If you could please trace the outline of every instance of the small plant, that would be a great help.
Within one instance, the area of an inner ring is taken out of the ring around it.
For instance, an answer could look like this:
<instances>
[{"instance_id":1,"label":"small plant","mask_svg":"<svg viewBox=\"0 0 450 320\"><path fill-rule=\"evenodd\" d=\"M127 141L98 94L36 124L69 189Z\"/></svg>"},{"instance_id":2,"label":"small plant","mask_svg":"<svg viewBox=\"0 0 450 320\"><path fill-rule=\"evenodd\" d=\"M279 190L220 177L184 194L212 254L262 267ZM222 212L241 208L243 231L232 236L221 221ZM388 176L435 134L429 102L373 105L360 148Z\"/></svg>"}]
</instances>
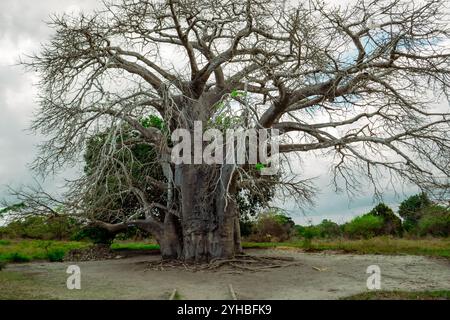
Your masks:
<instances>
[{"instance_id":1,"label":"small plant","mask_svg":"<svg viewBox=\"0 0 450 320\"><path fill-rule=\"evenodd\" d=\"M54 250L49 250L49 252L47 254L49 261L54 262L62 262L65 256L65 251L62 249L52 249Z\"/></svg>"},{"instance_id":2,"label":"small plant","mask_svg":"<svg viewBox=\"0 0 450 320\"><path fill-rule=\"evenodd\" d=\"M265 167L266 169L266 165L261 163L257 163L255 166L255 169L258 171L260 171L264 169Z\"/></svg>"},{"instance_id":3,"label":"small plant","mask_svg":"<svg viewBox=\"0 0 450 320\"><path fill-rule=\"evenodd\" d=\"M150 116L142 118L140 122L146 128L148 128L152 127L162 130L166 129L165 128L165 124L163 119L159 117L154 115L150 115Z\"/></svg>"},{"instance_id":4,"label":"small plant","mask_svg":"<svg viewBox=\"0 0 450 320\"><path fill-rule=\"evenodd\" d=\"M2 271L6 266L6 261L4 261L0 260L0 271Z\"/></svg>"},{"instance_id":5,"label":"small plant","mask_svg":"<svg viewBox=\"0 0 450 320\"><path fill-rule=\"evenodd\" d=\"M230 96L233 98L245 97L246 95L246 93L242 91L234 90L230 93Z\"/></svg>"}]
</instances>

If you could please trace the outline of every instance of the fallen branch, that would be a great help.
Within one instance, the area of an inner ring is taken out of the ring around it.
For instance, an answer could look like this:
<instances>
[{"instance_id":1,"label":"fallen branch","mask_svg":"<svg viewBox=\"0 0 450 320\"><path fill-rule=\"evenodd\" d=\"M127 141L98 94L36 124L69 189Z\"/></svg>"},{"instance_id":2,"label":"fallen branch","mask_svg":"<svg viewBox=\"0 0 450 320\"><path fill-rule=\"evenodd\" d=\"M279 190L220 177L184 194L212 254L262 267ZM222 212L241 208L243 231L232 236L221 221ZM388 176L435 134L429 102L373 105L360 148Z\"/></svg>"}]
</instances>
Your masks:
<instances>
[{"instance_id":1,"label":"fallen branch","mask_svg":"<svg viewBox=\"0 0 450 320\"><path fill-rule=\"evenodd\" d=\"M231 296L233 300L238 300L234 290L232 284L229 284L229 289Z\"/></svg>"},{"instance_id":2,"label":"fallen branch","mask_svg":"<svg viewBox=\"0 0 450 320\"><path fill-rule=\"evenodd\" d=\"M175 300L176 295L177 293L177 289L174 289L169 299L170 300Z\"/></svg>"}]
</instances>

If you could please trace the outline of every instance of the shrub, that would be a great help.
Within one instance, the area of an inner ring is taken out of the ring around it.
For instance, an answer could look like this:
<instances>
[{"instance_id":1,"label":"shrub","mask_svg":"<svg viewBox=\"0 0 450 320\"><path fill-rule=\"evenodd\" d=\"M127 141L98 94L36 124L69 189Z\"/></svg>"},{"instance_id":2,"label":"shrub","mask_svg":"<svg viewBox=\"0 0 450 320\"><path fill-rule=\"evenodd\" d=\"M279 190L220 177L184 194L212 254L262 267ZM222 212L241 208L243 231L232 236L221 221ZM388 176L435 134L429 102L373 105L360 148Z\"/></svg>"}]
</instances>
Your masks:
<instances>
[{"instance_id":1,"label":"shrub","mask_svg":"<svg viewBox=\"0 0 450 320\"><path fill-rule=\"evenodd\" d=\"M384 223L383 218L369 214L357 217L348 223L344 225L344 231L347 236L351 238L365 238L365 239L379 235L382 231L383 225Z\"/></svg>"},{"instance_id":2,"label":"shrub","mask_svg":"<svg viewBox=\"0 0 450 320\"><path fill-rule=\"evenodd\" d=\"M321 238L336 238L342 236L342 231L340 226L336 223L330 220L324 219L320 224L312 226L298 226L300 225L295 226L297 233L297 235L301 237L306 239Z\"/></svg>"},{"instance_id":3,"label":"shrub","mask_svg":"<svg viewBox=\"0 0 450 320\"><path fill-rule=\"evenodd\" d=\"M254 231L249 240L260 242L276 242L285 241L291 238L293 234L295 224L292 219L283 215L275 213L265 213L260 216L257 221L255 226Z\"/></svg>"},{"instance_id":4,"label":"shrub","mask_svg":"<svg viewBox=\"0 0 450 320\"><path fill-rule=\"evenodd\" d=\"M383 218L383 227L381 233L385 235L395 235L400 236L402 233L402 222L400 218L396 216L392 209L385 204L384 203L380 203L369 212L369 214L375 216Z\"/></svg>"},{"instance_id":5,"label":"shrub","mask_svg":"<svg viewBox=\"0 0 450 320\"><path fill-rule=\"evenodd\" d=\"M417 230L420 236L432 235L438 237L448 237L450 234L450 213L440 214L433 215L431 214L426 216L419 220L418 227L417 225Z\"/></svg>"},{"instance_id":6,"label":"shrub","mask_svg":"<svg viewBox=\"0 0 450 320\"><path fill-rule=\"evenodd\" d=\"M431 201L426 193L420 193L422 194L417 194L410 197L405 200L401 203L399 208L398 213L404 220L404 226L406 230L410 230L415 227L420 219L423 215L423 210L432 205Z\"/></svg>"},{"instance_id":7,"label":"shrub","mask_svg":"<svg viewBox=\"0 0 450 320\"><path fill-rule=\"evenodd\" d=\"M61 249L53 249L48 252L47 256L50 262L62 262L65 256L65 250Z\"/></svg>"},{"instance_id":8,"label":"shrub","mask_svg":"<svg viewBox=\"0 0 450 320\"><path fill-rule=\"evenodd\" d=\"M339 225L336 223L332 221L324 219L317 227L317 232L321 238L334 238L339 237L342 235L342 231Z\"/></svg>"},{"instance_id":9,"label":"shrub","mask_svg":"<svg viewBox=\"0 0 450 320\"><path fill-rule=\"evenodd\" d=\"M116 235L112 233L111 233L104 229L99 227L86 227L74 235L71 240L78 241L88 239L95 243L93 244L107 245L111 245Z\"/></svg>"},{"instance_id":10,"label":"shrub","mask_svg":"<svg viewBox=\"0 0 450 320\"><path fill-rule=\"evenodd\" d=\"M76 220L66 215L61 214L57 216L31 216L13 221L6 226L1 228L1 237L18 238L28 239L45 240L53 239L60 240L67 240L80 229L80 227Z\"/></svg>"},{"instance_id":11,"label":"shrub","mask_svg":"<svg viewBox=\"0 0 450 320\"><path fill-rule=\"evenodd\" d=\"M21 253L15 252L16 253L11 253L7 255L6 256L6 260L12 262L19 262L17 263L27 262L31 261L31 258L27 255Z\"/></svg>"}]
</instances>

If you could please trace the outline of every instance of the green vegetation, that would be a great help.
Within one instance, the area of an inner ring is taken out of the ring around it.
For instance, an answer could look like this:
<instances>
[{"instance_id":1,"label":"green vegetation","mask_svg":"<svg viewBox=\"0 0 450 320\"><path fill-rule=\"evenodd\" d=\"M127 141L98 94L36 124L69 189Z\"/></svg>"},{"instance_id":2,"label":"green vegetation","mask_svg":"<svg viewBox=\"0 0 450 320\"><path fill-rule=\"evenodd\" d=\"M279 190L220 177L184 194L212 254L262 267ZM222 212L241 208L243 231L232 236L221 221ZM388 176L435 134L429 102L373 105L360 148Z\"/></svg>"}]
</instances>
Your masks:
<instances>
[{"instance_id":1,"label":"green vegetation","mask_svg":"<svg viewBox=\"0 0 450 320\"><path fill-rule=\"evenodd\" d=\"M95 227L86 227L81 230L72 237L73 240L78 241L88 240L93 242L95 244L102 244L109 245L113 242L115 237L116 237L116 234L108 232L106 229Z\"/></svg>"},{"instance_id":2,"label":"green vegetation","mask_svg":"<svg viewBox=\"0 0 450 320\"><path fill-rule=\"evenodd\" d=\"M398 236L402 235L403 230L402 229L402 222L400 218L396 216L393 210L384 203L380 203L372 209L368 214L378 217L382 219L382 223L381 234L388 235L393 235Z\"/></svg>"},{"instance_id":3,"label":"green vegetation","mask_svg":"<svg viewBox=\"0 0 450 320\"><path fill-rule=\"evenodd\" d=\"M6 213L13 212L17 212L24 208L25 206L25 204L23 203L17 203L19 204L14 204L9 206L5 208L0 210L0 217Z\"/></svg>"},{"instance_id":4,"label":"green vegetation","mask_svg":"<svg viewBox=\"0 0 450 320\"><path fill-rule=\"evenodd\" d=\"M73 249L79 249L87 247L91 244L88 243L78 242L50 241L34 240L21 240L19 241L11 241L10 244L0 246L0 261L13 262L27 262L33 260L38 260L61 261L67 252Z\"/></svg>"},{"instance_id":5,"label":"green vegetation","mask_svg":"<svg viewBox=\"0 0 450 320\"><path fill-rule=\"evenodd\" d=\"M263 249L272 248L285 248L283 249L294 248L303 249L309 251L339 251L344 253L365 254L374 254L395 255L399 254L428 256L437 257L450 258L450 239L444 239L440 238L434 239L402 239L383 236L369 239L356 240L342 239L325 240L323 239L316 239L307 244L303 241L298 241L277 243L267 242L263 243L247 242L243 243L244 248L259 248Z\"/></svg>"},{"instance_id":6,"label":"green vegetation","mask_svg":"<svg viewBox=\"0 0 450 320\"><path fill-rule=\"evenodd\" d=\"M10 245L11 243L11 241L7 240L0 240L0 246L5 245Z\"/></svg>"},{"instance_id":7,"label":"green vegetation","mask_svg":"<svg viewBox=\"0 0 450 320\"><path fill-rule=\"evenodd\" d=\"M343 300L450 300L450 291L444 290L439 291L431 291L415 292L393 291L373 291L367 292L344 298Z\"/></svg>"},{"instance_id":8,"label":"green vegetation","mask_svg":"<svg viewBox=\"0 0 450 320\"><path fill-rule=\"evenodd\" d=\"M308 226L306 227L297 225L295 226L298 236L302 237L306 239L319 238L332 238L341 237L343 234L341 227L336 223L325 219L319 225L313 226Z\"/></svg>"},{"instance_id":9,"label":"green vegetation","mask_svg":"<svg viewBox=\"0 0 450 320\"><path fill-rule=\"evenodd\" d=\"M50 262L62 262L66 253L66 251L62 249L54 249L50 251L49 251L47 255Z\"/></svg>"},{"instance_id":10,"label":"green vegetation","mask_svg":"<svg viewBox=\"0 0 450 320\"><path fill-rule=\"evenodd\" d=\"M367 239L376 236L380 234L383 227L383 217L375 216L371 214L367 214L362 216L355 218L344 226L344 230L346 235L347 235L351 238L363 238Z\"/></svg>"},{"instance_id":11,"label":"green vegetation","mask_svg":"<svg viewBox=\"0 0 450 320\"><path fill-rule=\"evenodd\" d=\"M417 225L414 231L420 236L424 236L429 235L439 237L446 237L450 236L450 211L439 206L431 206L425 210L424 216L419 220Z\"/></svg>"},{"instance_id":12,"label":"green vegetation","mask_svg":"<svg viewBox=\"0 0 450 320\"><path fill-rule=\"evenodd\" d=\"M139 242L123 242L125 243L119 242L121 243L114 243L111 245L111 249L116 250L159 250L159 245Z\"/></svg>"},{"instance_id":13,"label":"green vegetation","mask_svg":"<svg viewBox=\"0 0 450 320\"><path fill-rule=\"evenodd\" d=\"M296 225L291 218L279 211L269 211L258 215L256 211L262 207L261 199L247 194L242 194L239 204L244 217L241 221L241 231L244 238L244 248L296 248L309 251L324 251L328 250L361 254L403 254L420 255L450 258L450 209L433 203L423 194L412 196L403 202L399 211L410 222L406 226L394 213L392 209L382 203L377 205L370 212L355 218L349 222L341 225L329 220L323 220L319 225L302 226ZM66 215L62 214L54 217L30 216L0 228L0 236L8 239L0 239L0 270L8 262L26 262L35 260L62 261L67 252L73 249L81 249L96 244L109 244L112 250L149 251L159 250L159 245L145 240L148 235L140 233L136 228L130 228L118 234L112 234L98 227L82 227ZM50 239L71 239L72 241L45 240ZM269 196L272 190L265 191Z\"/></svg>"},{"instance_id":14,"label":"green vegetation","mask_svg":"<svg viewBox=\"0 0 450 320\"><path fill-rule=\"evenodd\" d=\"M421 193L412 196L403 201L400 205L398 213L404 220L407 230L414 228L417 224L419 220L423 215L423 211L427 208L433 204L426 193Z\"/></svg>"},{"instance_id":15,"label":"green vegetation","mask_svg":"<svg viewBox=\"0 0 450 320\"><path fill-rule=\"evenodd\" d=\"M294 233L295 224L291 218L278 212L275 211L271 212L267 212L260 215L252 227L252 231L249 237L250 241L262 242L271 241L273 242L286 241L290 239Z\"/></svg>"},{"instance_id":16,"label":"green vegetation","mask_svg":"<svg viewBox=\"0 0 450 320\"><path fill-rule=\"evenodd\" d=\"M80 230L80 226L75 219L63 214L56 216L28 216L24 218L13 221L6 226L0 228L0 237L14 239L18 238L23 239L52 240L68 240L76 233Z\"/></svg>"},{"instance_id":17,"label":"green vegetation","mask_svg":"<svg viewBox=\"0 0 450 320\"><path fill-rule=\"evenodd\" d=\"M244 242L243 247L247 249L253 249L257 248L264 249L274 248L287 249L298 249L310 251L339 251L344 253L365 254L382 254L391 255L400 254L417 255L450 258L450 239L441 238L427 239L402 239L385 236L368 239L354 240L341 238L339 239L312 239L309 243L301 240L281 242ZM49 241L24 240L20 241L12 241L10 245L4 246L0 246L0 262L27 262L33 260L47 260L55 262L62 260L64 256L69 250L87 248L92 243L84 242L65 242ZM159 250L159 246L154 243L121 241L122 242L115 242L111 245L111 249L116 250L127 250L150 251Z\"/></svg>"},{"instance_id":18,"label":"green vegetation","mask_svg":"<svg viewBox=\"0 0 450 320\"><path fill-rule=\"evenodd\" d=\"M4 256L4 260L12 262L20 263L27 262L31 261L31 257L25 254L23 254L19 252L11 252L13 253L5 254ZM1 255L0 257L1 259Z\"/></svg>"}]
</instances>

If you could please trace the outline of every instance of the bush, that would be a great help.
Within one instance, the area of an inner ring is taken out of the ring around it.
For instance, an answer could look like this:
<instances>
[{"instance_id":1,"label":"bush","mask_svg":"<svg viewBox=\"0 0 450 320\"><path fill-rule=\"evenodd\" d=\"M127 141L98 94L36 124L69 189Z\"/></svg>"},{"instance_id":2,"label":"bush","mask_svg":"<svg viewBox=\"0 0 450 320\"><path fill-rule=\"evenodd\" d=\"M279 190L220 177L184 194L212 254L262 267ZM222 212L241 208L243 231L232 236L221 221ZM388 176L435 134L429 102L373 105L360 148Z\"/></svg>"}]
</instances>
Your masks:
<instances>
[{"instance_id":1,"label":"bush","mask_svg":"<svg viewBox=\"0 0 450 320\"><path fill-rule=\"evenodd\" d=\"M405 229L409 231L415 227L420 219L423 215L425 209L432 205L431 201L426 193L420 193L422 194L417 194L410 197L405 200L401 203L399 208L398 213L404 220L404 225Z\"/></svg>"},{"instance_id":2,"label":"bush","mask_svg":"<svg viewBox=\"0 0 450 320\"><path fill-rule=\"evenodd\" d=\"M394 235L398 236L402 235L402 222L400 218L396 216L392 209L383 203L380 203L374 208L368 214L375 216L383 218L383 227L381 233L384 235Z\"/></svg>"},{"instance_id":3,"label":"bush","mask_svg":"<svg viewBox=\"0 0 450 320\"><path fill-rule=\"evenodd\" d=\"M95 243L93 244L107 245L111 245L116 235L116 234L111 233L105 229L104 228L96 227L86 227L74 235L71 240L78 241L88 239Z\"/></svg>"},{"instance_id":4,"label":"bush","mask_svg":"<svg viewBox=\"0 0 450 320\"><path fill-rule=\"evenodd\" d=\"M54 250L50 250L47 255L50 262L62 262L65 256L65 250L61 249L52 249Z\"/></svg>"},{"instance_id":5,"label":"bush","mask_svg":"<svg viewBox=\"0 0 450 320\"><path fill-rule=\"evenodd\" d=\"M27 262L31 261L31 258L27 255L21 253L15 252L16 253L11 253L7 255L5 260L12 262L19 262L17 263Z\"/></svg>"},{"instance_id":6,"label":"bush","mask_svg":"<svg viewBox=\"0 0 450 320\"><path fill-rule=\"evenodd\" d=\"M250 241L263 242L281 242L290 239L293 234L295 224L292 219L283 215L274 213L265 213L260 216L257 221L253 233L250 237Z\"/></svg>"},{"instance_id":7,"label":"bush","mask_svg":"<svg viewBox=\"0 0 450 320\"><path fill-rule=\"evenodd\" d=\"M12 243L10 241L6 240L0 240L0 245L9 245Z\"/></svg>"},{"instance_id":8,"label":"bush","mask_svg":"<svg viewBox=\"0 0 450 320\"><path fill-rule=\"evenodd\" d=\"M420 236L432 235L438 237L448 237L450 234L450 213L441 213L439 214L429 214L424 217L420 219L417 227L417 231Z\"/></svg>"},{"instance_id":9,"label":"bush","mask_svg":"<svg viewBox=\"0 0 450 320\"><path fill-rule=\"evenodd\" d=\"M48 240L52 239L57 240L67 240L71 238L73 234L77 232L80 228L80 227L76 220L66 215L61 214L57 216L31 216L18 220L13 221L6 226L1 228L0 233L1 237L16 238L42 240Z\"/></svg>"},{"instance_id":10,"label":"bush","mask_svg":"<svg viewBox=\"0 0 450 320\"><path fill-rule=\"evenodd\" d=\"M348 223L344 225L344 231L345 235L351 238L365 238L365 239L373 237L379 235L382 231L384 223L383 218L369 214L367 214L362 216L354 218L353 220Z\"/></svg>"},{"instance_id":11,"label":"bush","mask_svg":"<svg viewBox=\"0 0 450 320\"><path fill-rule=\"evenodd\" d=\"M342 236L342 231L340 227L337 223L325 219L317 226L318 230L317 231L320 237L323 238L334 238Z\"/></svg>"}]
</instances>

